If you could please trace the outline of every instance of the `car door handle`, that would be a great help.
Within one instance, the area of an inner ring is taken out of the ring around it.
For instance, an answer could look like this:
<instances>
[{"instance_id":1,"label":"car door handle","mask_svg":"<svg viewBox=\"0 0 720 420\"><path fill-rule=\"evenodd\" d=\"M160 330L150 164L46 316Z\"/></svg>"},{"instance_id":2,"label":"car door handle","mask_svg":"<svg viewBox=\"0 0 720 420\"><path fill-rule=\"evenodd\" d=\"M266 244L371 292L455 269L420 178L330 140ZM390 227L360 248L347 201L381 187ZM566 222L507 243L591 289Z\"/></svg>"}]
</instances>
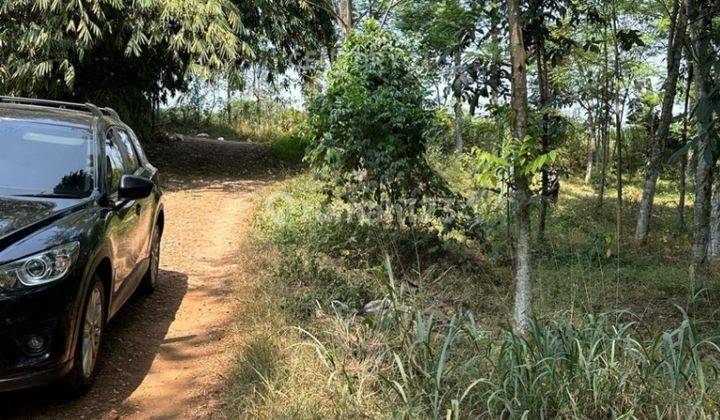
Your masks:
<instances>
[{"instance_id":1,"label":"car door handle","mask_svg":"<svg viewBox=\"0 0 720 420\"><path fill-rule=\"evenodd\" d=\"M141 204L136 204L135 209L135 211L136 215L140 215L141 213L142 208Z\"/></svg>"}]
</instances>

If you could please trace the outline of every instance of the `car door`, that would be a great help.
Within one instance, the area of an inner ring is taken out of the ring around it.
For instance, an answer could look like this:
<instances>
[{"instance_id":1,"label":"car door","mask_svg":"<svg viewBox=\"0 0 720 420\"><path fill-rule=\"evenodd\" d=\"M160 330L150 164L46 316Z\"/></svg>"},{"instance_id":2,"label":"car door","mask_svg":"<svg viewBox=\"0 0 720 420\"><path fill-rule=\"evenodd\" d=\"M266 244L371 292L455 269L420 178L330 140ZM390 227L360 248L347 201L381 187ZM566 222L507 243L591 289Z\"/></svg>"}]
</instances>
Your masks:
<instances>
[{"instance_id":1,"label":"car door","mask_svg":"<svg viewBox=\"0 0 720 420\"><path fill-rule=\"evenodd\" d=\"M154 202L155 198L152 194L148 197L140 200L136 200L136 212L138 216L135 241L138 257L136 264L141 266L137 268L142 272L145 271L147 260L149 256L152 237L155 204ZM132 137L130 132L121 126L116 129L116 135L128 157L130 166L133 171L133 175L153 180L154 182L154 171L147 167L144 163Z\"/></svg>"},{"instance_id":2,"label":"car door","mask_svg":"<svg viewBox=\"0 0 720 420\"><path fill-rule=\"evenodd\" d=\"M124 174L133 174L133 169L116 134L116 128L112 127L106 132L105 141L105 151L108 169L107 173L108 195L112 208L109 218L107 231L111 243L114 274L113 285L113 291L116 296L114 304L121 305L130 293L122 292L130 287L128 283L132 280L133 273L139 256L137 248L137 229L139 217L134 200L120 201L118 194L121 179Z\"/></svg>"}]
</instances>

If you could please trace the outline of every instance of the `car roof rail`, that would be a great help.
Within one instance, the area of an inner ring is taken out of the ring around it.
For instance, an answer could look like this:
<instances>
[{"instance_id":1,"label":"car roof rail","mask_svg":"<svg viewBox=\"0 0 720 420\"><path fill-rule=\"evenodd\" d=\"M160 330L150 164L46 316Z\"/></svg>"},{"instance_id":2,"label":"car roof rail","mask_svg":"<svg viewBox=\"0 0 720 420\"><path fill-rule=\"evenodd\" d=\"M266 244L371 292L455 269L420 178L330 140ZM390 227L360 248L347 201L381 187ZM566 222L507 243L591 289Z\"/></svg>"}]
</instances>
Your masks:
<instances>
[{"instance_id":1,"label":"car roof rail","mask_svg":"<svg viewBox=\"0 0 720 420\"><path fill-rule=\"evenodd\" d=\"M117 120L121 120L121 119L117 111L112 108L108 107L103 107L105 108L100 108L100 111L104 114L108 115L117 119Z\"/></svg>"},{"instance_id":2,"label":"car roof rail","mask_svg":"<svg viewBox=\"0 0 720 420\"><path fill-rule=\"evenodd\" d=\"M89 112L98 117L103 117L104 115L100 108L90 103L79 103L60 101L42 99L0 96L0 103L10 103L32 105L51 107L66 109L74 109Z\"/></svg>"}]
</instances>

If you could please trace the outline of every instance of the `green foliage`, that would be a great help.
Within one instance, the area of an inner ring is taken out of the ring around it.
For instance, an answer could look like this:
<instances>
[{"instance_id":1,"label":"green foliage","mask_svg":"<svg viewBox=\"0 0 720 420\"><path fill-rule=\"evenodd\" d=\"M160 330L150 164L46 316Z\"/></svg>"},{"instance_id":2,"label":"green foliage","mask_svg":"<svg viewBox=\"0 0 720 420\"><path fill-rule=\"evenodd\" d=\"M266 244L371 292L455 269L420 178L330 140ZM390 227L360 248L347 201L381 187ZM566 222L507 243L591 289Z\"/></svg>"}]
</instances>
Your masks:
<instances>
[{"instance_id":1,"label":"green foliage","mask_svg":"<svg viewBox=\"0 0 720 420\"><path fill-rule=\"evenodd\" d=\"M398 206L426 208L432 198L448 199L454 202L449 206L434 206L430 213L443 221L443 232L459 226L470 233L473 225L472 215L463 208L462 198L453 193L435 173L425 159L427 144L437 126L433 112L428 109L423 88L407 51L392 33L381 28L375 21L369 20L350 34L328 75L328 86L326 92L317 98L310 107L310 129L315 141L307 153L307 159L313 167L317 176L325 183L329 197L340 197L344 202L356 204L372 203L382 212L392 212L397 223L413 225L412 214L398 211Z\"/></svg>"},{"instance_id":2,"label":"green foliage","mask_svg":"<svg viewBox=\"0 0 720 420\"><path fill-rule=\"evenodd\" d=\"M407 51L394 35L382 29L373 21L367 21L362 28L351 33L329 73L327 90L310 107L310 125L316 142L308 153L308 159L322 180L342 189L342 194L350 199L373 200L379 203L386 202L395 203L423 188L429 175L424 159L427 135L433 124L433 114L427 109L424 92Z\"/></svg>"},{"instance_id":3,"label":"green foliage","mask_svg":"<svg viewBox=\"0 0 720 420\"><path fill-rule=\"evenodd\" d=\"M179 91L186 91L190 76L206 78L217 75L221 71L241 69L251 62L259 62L275 71L283 71L292 65L307 61L310 53L330 45L334 39L331 16L321 7L305 5L292 0L266 1L249 3L230 0L94 0L69 2L58 0L21 0L3 2L0 7L0 92L11 95L55 98L95 102L100 105L113 107L147 139L152 135L149 116L156 105ZM272 45L274 54L270 58L266 45Z\"/></svg>"},{"instance_id":4,"label":"green foliage","mask_svg":"<svg viewBox=\"0 0 720 420\"><path fill-rule=\"evenodd\" d=\"M474 177L476 184L482 187L492 187L506 182L512 184L512 178L507 175L513 171L531 178L543 168L548 166L556 161L561 149L555 149L542 154L540 144L529 135L523 139L507 138L497 149L497 153L492 153L476 148L472 151L475 161L476 172Z\"/></svg>"},{"instance_id":5,"label":"green foliage","mask_svg":"<svg viewBox=\"0 0 720 420\"><path fill-rule=\"evenodd\" d=\"M687 317L678 328L660 334L654 340L646 341L638 336L627 314L586 315L574 320L561 313L547 320L533 322L525 338L508 331L497 337L480 329L472 313L453 317L444 322L416 313L413 317L390 309L382 321L361 332L360 342L375 340L379 333L388 339L384 352L371 356L386 363L380 368L385 395L395 395L395 412L402 416L524 418L567 417L584 418L672 416L677 415L701 418L717 411L716 391L707 387L718 384L716 357L720 350L711 341L698 339L692 322ZM326 354L337 360L343 360L342 347L334 347L335 342L325 346ZM357 386L351 379L346 387ZM348 366L335 366L340 371Z\"/></svg>"},{"instance_id":6,"label":"green foliage","mask_svg":"<svg viewBox=\"0 0 720 420\"><path fill-rule=\"evenodd\" d=\"M505 21L499 3L485 3L477 1L441 0L417 0L399 3L397 25L404 35L412 41L416 51L423 63L422 67L428 78L428 84L436 86L438 79L445 79L449 85L445 91L445 95L451 92L470 104L471 109L477 107L481 97L489 98L491 103L498 96L506 93L506 85L503 79L507 78L508 74L503 62L504 57L500 43L500 35L504 30Z\"/></svg>"},{"instance_id":7,"label":"green foliage","mask_svg":"<svg viewBox=\"0 0 720 420\"><path fill-rule=\"evenodd\" d=\"M133 63L137 60L148 60L146 71L159 71L152 76L154 81L164 81L168 78L182 76L187 68L201 73L206 69L219 68L243 55L251 54L248 45L240 42L235 34L243 28L240 16L232 3L224 0L199 1L195 0L172 0L125 2L118 0L95 0L84 2L67 2L52 0L38 2L22 0L3 3L0 12L3 27L0 33L0 54L3 58L0 85L6 92L21 94L50 94L57 96L72 93L78 82L83 83L80 72L100 60L105 60L105 68L100 72L104 78L118 71L107 58L124 58ZM122 74L113 77L133 77L129 68L122 68Z\"/></svg>"},{"instance_id":8,"label":"green foliage","mask_svg":"<svg viewBox=\"0 0 720 420\"><path fill-rule=\"evenodd\" d=\"M711 302L696 308L692 317L673 307L673 303L685 304L686 291L677 285L687 268L678 258L677 237L651 249L632 248L617 261L613 253L614 210L610 203L597 215L590 189L573 179L564 183L561 201L547 233L551 238L536 259L538 317L524 338L504 329L512 285L508 280L512 265L504 253L479 256L490 260L477 272L464 267L448 252L435 255L425 253L434 244L402 241L404 231L353 223L325 215L324 197L306 175L290 182L257 217L261 238L279 247L281 257L271 262L271 284L283 286L282 294L272 296L272 302L280 302L290 325L298 324L299 337L286 331L281 337L294 340L285 347L312 349L317 364L293 365L293 377L313 377L314 383L289 384L281 377L256 400L275 412L290 413L285 407L303 404L307 396L298 396L302 390L319 395L327 417L367 417L475 418L616 418L621 417L708 418L718 411L719 351L716 338L717 322L694 322L693 318L712 320L717 309ZM677 193L665 182L658 184L658 231L673 236L675 210L670 204ZM371 300L385 300L385 309L375 316L362 316L361 307ZM620 264L622 284L615 284L614 265ZM639 194L636 184L625 186L629 197ZM611 310L622 307L644 316ZM281 395L292 396L273 404Z\"/></svg>"},{"instance_id":9,"label":"green foliage","mask_svg":"<svg viewBox=\"0 0 720 420\"><path fill-rule=\"evenodd\" d=\"M464 144L470 148L475 147L490 151L503 135L502 127L498 126L497 121L487 116L469 116L465 115L462 121L462 133ZM454 149L454 144L455 140L454 135L455 125L454 116L444 109L438 109L436 113L439 129L434 132L433 138L429 141L428 148L434 151L445 153ZM499 113L505 110L498 110Z\"/></svg>"}]
</instances>

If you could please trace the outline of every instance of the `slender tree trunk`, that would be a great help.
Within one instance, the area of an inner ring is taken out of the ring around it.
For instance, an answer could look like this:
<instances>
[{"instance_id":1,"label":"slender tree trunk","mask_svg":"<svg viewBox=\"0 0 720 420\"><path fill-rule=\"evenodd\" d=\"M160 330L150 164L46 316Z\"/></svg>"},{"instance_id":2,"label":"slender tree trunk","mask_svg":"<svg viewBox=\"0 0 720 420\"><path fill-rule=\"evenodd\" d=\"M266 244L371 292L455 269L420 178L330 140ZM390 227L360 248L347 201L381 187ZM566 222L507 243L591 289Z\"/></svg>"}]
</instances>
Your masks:
<instances>
[{"instance_id":1,"label":"slender tree trunk","mask_svg":"<svg viewBox=\"0 0 720 420\"><path fill-rule=\"evenodd\" d=\"M686 185L686 176L688 164L688 153L686 153L681 157L680 164L680 169L678 213L679 218L678 222L681 230L684 230L685 226L685 207ZM692 57L688 57L688 70L684 103L683 126L681 145L685 146L688 140L689 105L689 101L693 75L693 70Z\"/></svg>"},{"instance_id":2,"label":"slender tree trunk","mask_svg":"<svg viewBox=\"0 0 720 420\"><path fill-rule=\"evenodd\" d=\"M609 158L609 131L610 109L610 88L609 65L609 58L607 40L607 23L605 23L603 33L604 31L604 69L603 73L604 79L602 95L602 99L604 107L602 129L602 136L601 177L598 198L598 207L602 207L604 199L604 194L607 177L607 165Z\"/></svg>"},{"instance_id":3,"label":"slender tree trunk","mask_svg":"<svg viewBox=\"0 0 720 420\"><path fill-rule=\"evenodd\" d=\"M549 153L549 140L548 136L549 124L546 108L548 104L550 94L547 63L545 55L545 42L543 37L538 37L536 43L536 54L538 70L539 94L539 106L542 113L541 128L541 141L542 153ZM546 225L548 202L548 175L547 168L542 167L541 202L541 209L538 236L541 240L543 239ZM544 25L541 17L540 27Z\"/></svg>"},{"instance_id":4,"label":"slender tree trunk","mask_svg":"<svg viewBox=\"0 0 720 420\"><path fill-rule=\"evenodd\" d=\"M453 52L455 78L455 82L453 83L454 103L455 133L455 153L461 153L463 149L462 126L462 89L460 85L460 79L462 60L462 53L459 48Z\"/></svg>"},{"instance_id":5,"label":"slender tree trunk","mask_svg":"<svg viewBox=\"0 0 720 420\"><path fill-rule=\"evenodd\" d=\"M710 42L712 26L712 14L701 12L697 0L687 0L686 4L688 21L690 25L691 42L695 61L696 109L698 137L696 152L696 160L694 224L692 258L690 273L694 293L705 287L709 276L709 268L707 254L708 233L709 233L711 191L714 165L712 137L710 132L712 124L712 86L710 76L714 58Z\"/></svg>"},{"instance_id":6,"label":"slender tree trunk","mask_svg":"<svg viewBox=\"0 0 720 420\"><path fill-rule=\"evenodd\" d=\"M687 185L686 175L687 171L687 154L684 154L680 159L680 163L679 190L678 213L678 224L681 231L685 229L685 205Z\"/></svg>"},{"instance_id":7,"label":"slender tree trunk","mask_svg":"<svg viewBox=\"0 0 720 420\"><path fill-rule=\"evenodd\" d=\"M586 171L584 180L585 184L589 184L592 178L593 164L595 156L595 148L597 140L595 120L593 114L592 106L589 106L587 110L590 135L588 137L588 154L587 158Z\"/></svg>"},{"instance_id":8,"label":"slender tree trunk","mask_svg":"<svg viewBox=\"0 0 720 420\"><path fill-rule=\"evenodd\" d=\"M514 173L515 186L517 235L516 240L516 286L514 304L514 326L517 333L523 335L527 332L532 315L531 296L530 224L529 205L531 193L528 178L520 168L515 168ZM523 39L519 0L508 0L508 21L510 29L510 50L512 69L511 92L511 114L513 129L513 136L518 139L524 139L527 128L527 111L528 113L526 54Z\"/></svg>"},{"instance_id":9,"label":"slender tree trunk","mask_svg":"<svg viewBox=\"0 0 720 420\"><path fill-rule=\"evenodd\" d=\"M617 253L619 259L622 228L623 192L622 169L622 146L623 140L622 123L623 109L621 95L621 88L622 78L620 66L620 55L617 24L617 17L616 4L617 0L613 0L612 7L612 19L614 47L614 73L615 87L614 91L615 97L615 106L616 160L617 194L616 225L616 235Z\"/></svg>"},{"instance_id":10,"label":"slender tree trunk","mask_svg":"<svg viewBox=\"0 0 720 420\"><path fill-rule=\"evenodd\" d=\"M647 238L651 216L657 180L662 169L664 151L673 115L673 107L676 94L680 63L685 37L686 27L685 13L679 12L680 6L679 0L675 0L672 14L667 56L667 77L664 84L664 95L659 123L655 133L651 133L652 139L651 148L645 176L645 181L637 222L635 236L636 240L643 241ZM650 118L654 119L652 113Z\"/></svg>"},{"instance_id":11,"label":"slender tree trunk","mask_svg":"<svg viewBox=\"0 0 720 420\"><path fill-rule=\"evenodd\" d=\"M707 253L710 261L716 261L720 260L720 177L716 181L716 186L712 195L710 217L710 221Z\"/></svg>"},{"instance_id":12,"label":"slender tree trunk","mask_svg":"<svg viewBox=\"0 0 720 420\"><path fill-rule=\"evenodd\" d=\"M343 32L343 38L347 38L348 35L352 30L354 26L353 15L353 0L339 0L338 10L339 14L340 26Z\"/></svg>"},{"instance_id":13,"label":"slender tree trunk","mask_svg":"<svg viewBox=\"0 0 720 420\"><path fill-rule=\"evenodd\" d=\"M227 119L227 124L230 125L232 124L232 84L229 76L228 75L226 94Z\"/></svg>"}]
</instances>

